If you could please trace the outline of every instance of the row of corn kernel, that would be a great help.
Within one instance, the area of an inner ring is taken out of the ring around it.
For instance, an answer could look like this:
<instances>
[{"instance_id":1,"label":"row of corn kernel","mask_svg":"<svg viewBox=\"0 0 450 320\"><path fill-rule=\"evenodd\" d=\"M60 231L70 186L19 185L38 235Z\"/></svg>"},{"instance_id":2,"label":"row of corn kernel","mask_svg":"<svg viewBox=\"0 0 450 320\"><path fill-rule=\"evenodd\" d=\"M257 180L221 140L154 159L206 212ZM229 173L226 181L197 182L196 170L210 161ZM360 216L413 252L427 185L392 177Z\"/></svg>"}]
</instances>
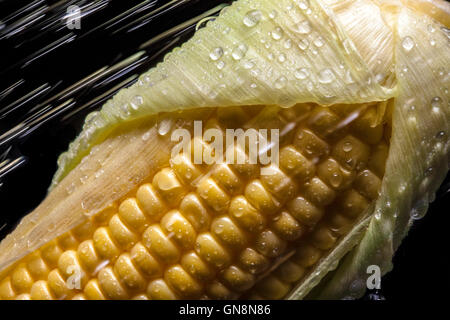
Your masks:
<instances>
[{"instance_id":1,"label":"row of corn kernel","mask_svg":"<svg viewBox=\"0 0 450 320\"><path fill-rule=\"evenodd\" d=\"M284 297L293 287L317 262L323 255L331 249L341 236L345 235L353 222L368 205L370 200L374 200L377 196L384 170L384 165L387 154L387 147L383 142L379 143L382 137L383 127L379 126L372 128L372 134L361 130L361 123L357 122L353 127L353 132L364 134L362 138L366 143L375 144L373 158L369 165L370 170L363 170L356 176L355 188L347 191L340 198L342 213L332 215L328 221L322 223L305 242L298 247L294 256L283 263L272 273L257 284L249 297L256 299L264 298L277 299ZM337 170L335 159L329 158L319 165L319 176L338 192L341 186L323 177L325 165L330 172ZM341 157L342 165L356 164ZM330 119L331 110L325 110ZM340 144L345 145L348 141ZM340 172L345 170L341 167Z\"/></svg>"}]
</instances>

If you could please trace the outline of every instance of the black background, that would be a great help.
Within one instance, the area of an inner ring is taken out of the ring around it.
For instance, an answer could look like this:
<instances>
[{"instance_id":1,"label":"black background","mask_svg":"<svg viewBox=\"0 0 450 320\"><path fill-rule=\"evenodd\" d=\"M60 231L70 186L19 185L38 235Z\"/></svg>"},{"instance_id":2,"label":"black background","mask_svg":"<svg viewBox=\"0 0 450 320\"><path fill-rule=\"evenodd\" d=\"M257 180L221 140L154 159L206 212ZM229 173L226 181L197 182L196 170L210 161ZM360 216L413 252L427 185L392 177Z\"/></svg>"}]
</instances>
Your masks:
<instances>
[{"instance_id":1,"label":"black background","mask_svg":"<svg viewBox=\"0 0 450 320\"><path fill-rule=\"evenodd\" d=\"M19 219L39 204L45 196L56 167L57 156L64 151L80 130L85 115L99 106L115 92L111 92L103 99L93 103L93 99L133 75L141 73L160 61L166 51L182 43L192 35L195 23L188 26L146 48L144 56L136 64L110 74L93 85L79 85L77 91L69 96L74 102L61 112L36 123L16 137L6 133L20 123L44 111L47 106L50 110L68 99L56 96L59 92L106 65L111 66L138 51L141 44L163 32L216 6L224 1L192 0L154 12L169 1L124 1L114 0L101 2L93 7L91 1L67 1L62 4L55 1L44 1L0 0L0 162L19 160L18 165L5 172L0 163L0 239L13 230ZM394 258L394 270L383 278L381 291L376 295L390 300L433 299L446 299L450 297L447 288L450 284L449 235L450 178L448 176L425 218L416 222ZM81 30L67 30L63 16L68 4L78 4L82 9ZM41 86L45 88L28 98L27 94ZM374 299L369 291L363 299ZM85 105L84 109L75 112L79 107ZM65 43L60 39L72 39Z\"/></svg>"}]
</instances>

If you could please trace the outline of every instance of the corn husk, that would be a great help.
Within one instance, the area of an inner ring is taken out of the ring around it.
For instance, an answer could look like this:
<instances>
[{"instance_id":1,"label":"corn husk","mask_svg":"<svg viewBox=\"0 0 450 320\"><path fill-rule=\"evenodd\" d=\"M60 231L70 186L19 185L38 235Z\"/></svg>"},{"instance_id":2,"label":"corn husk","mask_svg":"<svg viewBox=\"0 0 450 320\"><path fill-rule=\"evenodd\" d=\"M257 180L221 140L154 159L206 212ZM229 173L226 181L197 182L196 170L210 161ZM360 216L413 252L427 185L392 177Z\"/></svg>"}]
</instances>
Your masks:
<instances>
[{"instance_id":1,"label":"corn husk","mask_svg":"<svg viewBox=\"0 0 450 320\"><path fill-rule=\"evenodd\" d=\"M107 207L155 172L169 158L170 140L158 137L158 113L202 108L253 105L278 105L286 107L309 102L325 105L387 101L380 106L391 106L391 110L379 109L376 122L381 122L392 116L392 131L391 144L380 196L369 208L361 220L330 254L321 260L315 271L303 280L288 297L293 299L358 297L364 291L368 265L378 265L384 275L391 269L392 256L415 218L424 214L435 192L448 170L450 112L448 91L450 78L447 69L450 61L449 46L449 4L441 1L299 0L295 1L239 0L223 10L219 17L197 32L193 38L167 55L162 63L141 76L133 86L122 90L99 111L88 116L82 132L59 159L59 168L53 180L48 197L22 221L15 231L0 243L0 269L4 272L17 260ZM147 140L139 138L147 133Z\"/></svg>"}]
</instances>

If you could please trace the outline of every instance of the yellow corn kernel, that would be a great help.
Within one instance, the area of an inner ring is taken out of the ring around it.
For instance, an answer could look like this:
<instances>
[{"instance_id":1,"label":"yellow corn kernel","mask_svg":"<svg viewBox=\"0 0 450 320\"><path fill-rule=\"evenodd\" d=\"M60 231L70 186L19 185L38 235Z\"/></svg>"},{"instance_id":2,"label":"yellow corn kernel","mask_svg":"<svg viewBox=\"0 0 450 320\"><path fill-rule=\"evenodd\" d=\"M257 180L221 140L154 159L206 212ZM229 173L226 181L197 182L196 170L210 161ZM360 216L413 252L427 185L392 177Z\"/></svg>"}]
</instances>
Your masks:
<instances>
[{"instance_id":1,"label":"yellow corn kernel","mask_svg":"<svg viewBox=\"0 0 450 320\"><path fill-rule=\"evenodd\" d=\"M353 181L355 176L353 172L347 170L340 166L338 162L334 159L330 157L322 162L322 163L318 165L318 169L317 173L318 177L328 185L335 189L340 190L348 188Z\"/></svg>"},{"instance_id":2,"label":"yellow corn kernel","mask_svg":"<svg viewBox=\"0 0 450 320\"><path fill-rule=\"evenodd\" d=\"M241 187L241 182L239 178L228 165L224 164L219 164L212 169L212 176L214 180L218 182L223 189L229 194L233 194L237 192Z\"/></svg>"},{"instance_id":3,"label":"yellow corn kernel","mask_svg":"<svg viewBox=\"0 0 450 320\"><path fill-rule=\"evenodd\" d=\"M296 148L302 152L307 158L316 160L329 153L329 147L327 143L311 131L304 128L300 128L300 129L295 136L293 143Z\"/></svg>"},{"instance_id":4,"label":"yellow corn kernel","mask_svg":"<svg viewBox=\"0 0 450 320\"><path fill-rule=\"evenodd\" d=\"M57 299L63 299L70 295L70 290L67 285L66 281L63 277L58 269L53 269L50 273L48 277L48 283L49 287Z\"/></svg>"},{"instance_id":5,"label":"yellow corn kernel","mask_svg":"<svg viewBox=\"0 0 450 320\"><path fill-rule=\"evenodd\" d=\"M280 162L280 168L286 172L289 176L294 176L296 181L300 181L303 182L313 177L315 172L315 167L312 162L311 162L299 152L291 146L288 146L283 148L280 152L279 158Z\"/></svg>"},{"instance_id":6,"label":"yellow corn kernel","mask_svg":"<svg viewBox=\"0 0 450 320\"><path fill-rule=\"evenodd\" d=\"M362 195L370 199L376 199L381 185L381 181L375 174L368 170L363 170L365 171L360 172L356 178L355 183L355 187L359 190Z\"/></svg>"},{"instance_id":7,"label":"yellow corn kernel","mask_svg":"<svg viewBox=\"0 0 450 320\"><path fill-rule=\"evenodd\" d=\"M41 257L40 254L36 254L35 256L28 261L27 266L31 276L35 279L44 279L47 277L49 270L46 264Z\"/></svg>"},{"instance_id":8,"label":"yellow corn kernel","mask_svg":"<svg viewBox=\"0 0 450 320\"><path fill-rule=\"evenodd\" d=\"M101 288L108 298L113 299L124 299L128 298L128 294L126 290L118 279L115 273L110 266L104 268L99 272L98 277L98 281Z\"/></svg>"},{"instance_id":9,"label":"yellow corn kernel","mask_svg":"<svg viewBox=\"0 0 450 320\"><path fill-rule=\"evenodd\" d=\"M283 240L278 237L272 230L266 230L259 234L256 240L255 246L258 252L262 254L267 257L273 258L278 256L282 254L286 247L287 243Z\"/></svg>"},{"instance_id":10,"label":"yellow corn kernel","mask_svg":"<svg viewBox=\"0 0 450 320\"><path fill-rule=\"evenodd\" d=\"M305 245L300 247L296 252L293 257L293 260L301 266L306 268L311 266L313 265L318 261L322 254L320 250L314 247L309 244L305 244Z\"/></svg>"},{"instance_id":11,"label":"yellow corn kernel","mask_svg":"<svg viewBox=\"0 0 450 320\"><path fill-rule=\"evenodd\" d=\"M233 150L234 160L230 166L233 169L244 178L248 178L256 176L258 171L260 170L259 165L250 163L250 159L249 158L245 152L240 146L236 146ZM239 159L244 159L244 162L236 161Z\"/></svg>"},{"instance_id":12,"label":"yellow corn kernel","mask_svg":"<svg viewBox=\"0 0 450 320\"><path fill-rule=\"evenodd\" d=\"M261 175L261 181L265 188L279 200L282 202L284 202L292 197L296 192L296 186L292 180L276 165L274 164L269 166L262 168L263 172ZM252 189L247 191L252 192Z\"/></svg>"},{"instance_id":13,"label":"yellow corn kernel","mask_svg":"<svg viewBox=\"0 0 450 320\"><path fill-rule=\"evenodd\" d=\"M331 217L329 222L330 230L334 233L340 236L347 234L347 233L351 227L353 221L342 214L336 214Z\"/></svg>"},{"instance_id":14,"label":"yellow corn kernel","mask_svg":"<svg viewBox=\"0 0 450 320\"><path fill-rule=\"evenodd\" d=\"M109 222L109 228L112 238L114 238L116 242L121 248L128 249L132 247L138 239L137 235L136 235L121 221L120 217L116 213Z\"/></svg>"},{"instance_id":15,"label":"yellow corn kernel","mask_svg":"<svg viewBox=\"0 0 450 320\"><path fill-rule=\"evenodd\" d=\"M208 284L206 291L206 292L209 297L213 299L231 299L235 297L237 295L230 290L224 285L220 282L216 280L215 280Z\"/></svg>"},{"instance_id":16,"label":"yellow corn kernel","mask_svg":"<svg viewBox=\"0 0 450 320\"><path fill-rule=\"evenodd\" d=\"M154 177L152 183L153 186L166 201L175 206L180 202L185 194L185 190L181 183L177 178L174 172L170 168L165 168L157 173Z\"/></svg>"},{"instance_id":17,"label":"yellow corn kernel","mask_svg":"<svg viewBox=\"0 0 450 320\"><path fill-rule=\"evenodd\" d=\"M137 190L136 196L139 206L144 212L146 214L154 221L158 221L161 217L167 210L165 205L159 198L151 184L145 184Z\"/></svg>"},{"instance_id":18,"label":"yellow corn kernel","mask_svg":"<svg viewBox=\"0 0 450 320\"><path fill-rule=\"evenodd\" d=\"M322 225L317 227L312 236L312 244L316 246L318 248L322 250L327 250L332 248L335 243L337 239L337 238L330 229L325 226L326 225Z\"/></svg>"},{"instance_id":19,"label":"yellow corn kernel","mask_svg":"<svg viewBox=\"0 0 450 320\"><path fill-rule=\"evenodd\" d=\"M339 161L342 166L350 170L366 165L369 158L370 152L370 147L361 142L360 140L351 135L349 135L336 143L332 153L334 158Z\"/></svg>"},{"instance_id":20,"label":"yellow corn kernel","mask_svg":"<svg viewBox=\"0 0 450 320\"><path fill-rule=\"evenodd\" d=\"M3 300L9 300L14 298L15 297L15 293L13 288L9 277L5 278L0 282L0 298Z\"/></svg>"},{"instance_id":21,"label":"yellow corn kernel","mask_svg":"<svg viewBox=\"0 0 450 320\"><path fill-rule=\"evenodd\" d=\"M306 232L306 228L298 221L291 215L287 212L284 211L276 217L275 217L272 225L272 229L283 239L288 241L292 241L297 239L302 236Z\"/></svg>"},{"instance_id":22,"label":"yellow corn kernel","mask_svg":"<svg viewBox=\"0 0 450 320\"><path fill-rule=\"evenodd\" d=\"M48 285L47 281L41 280L39 280L32 285L30 292L30 296L32 300L53 300L54 298L50 289Z\"/></svg>"},{"instance_id":23,"label":"yellow corn kernel","mask_svg":"<svg viewBox=\"0 0 450 320\"><path fill-rule=\"evenodd\" d=\"M231 200L229 212L236 220L241 226L251 232L260 231L265 224L266 219L249 203L245 197L239 196Z\"/></svg>"},{"instance_id":24,"label":"yellow corn kernel","mask_svg":"<svg viewBox=\"0 0 450 320\"><path fill-rule=\"evenodd\" d=\"M214 219L211 225L211 230L214 236L220 240L224 244L235 249L238 249L244 246L248 241L247 237L241 229L227 216L224 216Z\"/></svg>"},{"instance_id":25,"label":"yellow corn kernel","mask_svg":"<svg viewBox=\"0 0 450 320\"><path fill-rule=\"evenodd\" d=\"M206 263L194 252L189 252L184 255L181 260L181 265L190 275L199 280L203 282L207 282L213 278L215 274L211 267Z\"/></svg>"},{"instance_id":26,"label":"yellow corn kernel","mask_svg":"<svg viewBox=\"0 0 450 320\"><path fill-rule=\"evenodd\" d=\"M306 198L316 205L323 207L328 205L333 202L336 194L327 184L317 177L313 177L307 184L306 182L304 193Z\"/></svg>"},{"instance_id":27,"label":"yellow corn kernel","mask_svg":"<svg viewBox=\"0 0 450 320\"><path fill-rule=\"evenodd\" d=\"M139 269L142 272L149 277L154 277L158 276L162 274L162 268L160 264L147 250L141 243L138 243L132 248L130 256L133 262Z\"/></svg>"},{"instance_id":28,"label":"yellow corn kernel","mask_svg":"<svg viewBox=\"0 0 450 320\"><path fill-rule=\"evenodd\" d=\"M58 238L58 243L63 250L67 250L75 248L78 244L78 242L71 232L67 232L67 233Z\"/></svg>"},{"instance_id":29,"label":"yellow corn kernel","mask_svg":"<svg viewBox=\"0 0 450 320\"><path fill-rule=\"evenodd\" d=\"M379 142L382 138L383 134L383 126L379 125L374 127L372 124L373 120L376 116L377 109L373 107L368 110L361 116L356 119L351 125L354 132L365 142L369 144L375 144Z\"/></svg>"},{"instance_id":30,"label":"yellow corn kernel","mask_svg":"<svg viewBox=\"0 0 450 320\"><path fill-rule=\"evenodd\" d=\"M166 270L164 278L169 285L174 288L178 295L182 297L197 298L202 294L202 288L197 281L190 276L181 266L175 265Z\"/></svg>"},{"instance_id":31,"label":"yellow corn kernel","mask_svg":"<svg viewBox=\"0 0 450 320\"><path fill-rule=\"evenodd\" d=\"M389 149L388 145L384 143L381 143L373 147L373 153L369 161L369 169L373 171L377 176L381 177L384 175L386 159L387 159Z\"/></svg>"},{"instance_id":32,"label":"yellow corn kernel","mask_svg":"<svg viewBox=\"0 0 450 320\"><path fill-rule=\"evenodd\" d=\"M297 264L290 260L289 260L285 262L273 273L282 281L288 283L295 283L303 277L307 269Z\"/></svg>"},{"instance_id":33,"label":"yellow corn kernel","mask_svg":"<svg viewBox=\"0 0 450 320\"><path fill-rule=\"evenodd\" d=\"M29 294L21 294L17 296L16 296L15 300L31 300L31 295Z\"/></svg>"},{"instance_id":34,"label":"yellow corn kernel","mask_svg":"<svg viewBox=\"0 0 450 320\"><path fill-rule=\"evenodd\" d=\"M118 215L123 222L131 228L139 232L142 232L149 225L150 221L140 208L137 202L136 198L129 198L123 201L119 207Z\"/></svg>"},{"instance_id":35,"label":"yellow corn kernel","mask_svg":"<svg viewBox=\"0 0 450 320\"><path fill-rule=\"evenodd\" d=\"M247 271L253 274L258 274L263 272L269 267L270 263L268 259L251 248L245 248L240 255L239 260L240 265Z\"/></svg>"},{"instance_id":36,"label":"yellow corn kernel","mask_svg":"<svg viewBox=\"0 0 450 320\"><path fill-rule=\"evenodd\" d=\"M68 279L71 275L73 280L80 281L83 287L87 279L86 275L80 264L78 256L76 251L72 250L66 250L60 257L58 264L58 268L62 275L64 279Z\"/></svg>"},{"instance_id":37,"label":"yellow corn kernel","mask_svg":"<svg viewBox=\"0 0 450 320\"><path fill-rule=\"evenodd\" d=\"M345 215L351 218L354 218L361 214L367 207L369 203L369 201L354 189L351 189L340 195L340 207L344 215Z\"/></svg>"},{"instance_id":38,"label":"yellow corn kernel","mask_svg":"<svg viewBox=\"0 0 450 320\"><path fill-rule=\"evenodd\" d=\"M86 285L84 289L84 293L86 297L90 300L105 300L106 298L100 288L99 282L96 278L92 278Z\"/></svg>"},{"instance_id":39,"label":"yellow corn kernel","mask_svg":"<svg viewBox=\"0 0 450 320\"><path fill-rule=\"evenodd\" d=\"M252 205L263 214L271 214L275 213L279 206L279 202L273 199L273 198L268 191L263 185L260 180L252 180L246 187L244 192L245 196Z\"/></svg>"},{"instance_id":40,"label":"yellow corn kernel","mask_svg":"<svg viewBox=\"0 0 450 320\"><path fill-rule=\"evenodd\" d=\"M120 256L117 260L114 266L114 270L117 275L122 281L124 285L128 288L132 290L143 290L146 285L146 280L139 272L133 264L129 254L125 253Z\"/></svg>"},{"instance_id":41,"label":"yellow corn kernel","mask_svg":"<svg viewBox=\"0 0 450 320\"><path fill-rule=\"evenodd\" d=\"M196 233L193 227L190 223L179 211L173 210L165 215L161 220L161 225L163 229L180 247L188 249L193 247L196 237Z\"/></svg>"},{"instance_id":42,"label":"yellow corn kernel","mask_svg":"<svg viewBox=\"0 0 450 320\"><path fill-rule=\"evenodd\" d=\"M188 185L191 184L199 178L202 174L200 170L192 163L187 155L181 153L173 157L170 161L170 165L176 174L178 178Z\"/></svg>"},{"instance_id":43,"label":"yellow corn kernel","mask_svg":"<svg viewBox=\"0 0 450 320\"><path fill-rule=\"evenodd\" d=\"M78 248L77 253L81 263L85 269L89 272L94 273L94 272L101 261L97 254L96 250L94 246L93 240L86 240L81 243Z\"/></svg>"},{"instance_id":44,"label":"yellow corn kernel","mask_svg":"<svg viewBox=\"0 0 450 320\"><path fill-rule=\"evenodd\" d=\"M194 164L188 153L177 155L125 196L73 229L17 262L0 281L0 299L178 299L227 299L243 297L269 299L282 298L331 251L378 194L384 169L388 145L377 129L363 130L364 118L360 123L338 129L340 121L349 112L333 106L327 108L301 104L291 108L272 113L268 120L253 107L218 112L206 121L207 126L225 131L231 116L238 114L246 119L246 125L284 128L287 122L298 121L281 139L279 164L262 165L249 163L248 151L237 145L232 150L237 160L239 154L246 162L242 164ZM196 136L201 149L210 150L209 144Z\"/></svg>"},{"instance_id":45,"label":"yellow corn kernel","mask_svg":"<svg viewBox=\"0 0 450 320\"><path fill-rule=\"evenodd\" d=\"M105 227L101 227L96 230L93 236L93 240L94 246L99 255L104 259L111 260L118 256L120 253L120 249L116 246L111 237L107 228Z\"/></svg>"},{"instance_id":46,"label":"yellow corn kernel","mask_svg":"<svg viewBox=\"0 0 450 320\"><path fill-rule=\"evenodd\" d=\"M169 237L164 232L159 225L156 224L149 227L144 231L143 238L143 243L147 249L165 264L169 264L173 263L177 261L180 255L180 251Z\"/></svg>"},{"instance_id":47,"label":"yellow corn kernel","mask_svg":"<svg viewBox=\"0 0 450 320\"><path fill-rule=\"evenodd\" d=\"M289 213L299 221L309 226L311 226L318 222L322 218L323 214L323 210L318 208L310 202L303 197L299 196L292 200L288 205Z\"/></svg>"},{"instance_id":48,"label":"yellow corn kernel","mask_svg":"<svg viewBox=\"0 0 450 320\"><path fill-rule=\"evenodd\" d=\"M29 292L30 289L34 282L34 280L30 274L25 266L21 266L14 270L14 271L11 276L11 283L14 290L15 291L19 293L24 292Z\"/></svg>"},{"instance_id":49,"label":"yellow corn kernel","mask_svg":"<svg viewBox=\"0 0 450 320\"><path fill-rule=\"evenodd\" d=\"M57 264L59 257L60 256L62 252L61 248L57 245L56 241L52 241L42 247L41 251L41 255L42 257L49 266L54 266Z\"/></svg>"},{"instance_id":50,"label":"yellow corn kernel","mask_svg":"<svg viewBox=\"0 0 450 320\"><path fill-rule=\"evenodd\" d=\"M226 286L237 292L243 292L249 289L253 286L255 281L255 277L250 273L244 271L236 266L232 265L223 271L222 277Z\"/></svg>"},{"instance_id":51,"label":"yellow corn kernel","mask_svg":"<svg viewBox=\"0 0 450 320\"><path fill-rule=\"evenodd\" d=\"M190 222L197 231L205 231L208 227L210 223L211 218L207 210L203 205L201 201L195 193L191 193L185 196L180 205L180 211Z\"/></svg>"},{"instance_id":52,"label":"yellow corn kernel","mask_svg":"<svg viewBox=\"0 0 450 320\"><path fill-rule=\"evenodd\" d=\"M337 130L334 130L338 125L340 121L339 117L332 111L328 108L324 107L317 107L312 111L307 123L310 129L311 129L319 135L323 137L326 137L335 132Z\"/></svg>"},{"instance_id":53,"label":"yellow corn kernel","mask_svg":"<svg viewBox=\"0 0 450 320\"><path fill-rule=\"evenodd\" d=\"M256 291L262 296L267 299L280 299L288 293L290 289L289 285L281 281L277 278L271 275L270 275L262 281L257 284Z\"/></svg>"},{"instance_id":54,"label":"yellow corn kernel","mask_svg":"<svg viewBox=\"0 0 450 320\"><path fill-rule=\"evenodd\" d=\"M147 289L147 294L151 299L156 300L173 300L177 298L175 295L167 285L164 280L161 279L150 282Z\"/></svg>"},{"instance_id":55,"label":"yellow corn kernel","mask_svg":"<svg viewBox=\"0 0 450 320\"><path fill-rule=\"evenodd\" d=\"M227 207L230 201L229 197L218 185L212 178L205 178L200 181L197 187L197 191L200 197L216 212L223 212Z\"/></svg>"},{"instance_id":56,"label":"yellow corn kernel","mask_svg":"<svg viewBox=\"0 0 450 320\"><path fill-rule=\"evenodd\" d=\"M222 268L227 265L231 262L231 257L227 250L209 233L203 233L198 236L196 242L196 251L200 257L204 259L207 262L218 268Z\"/></svg>"}]
</instances>

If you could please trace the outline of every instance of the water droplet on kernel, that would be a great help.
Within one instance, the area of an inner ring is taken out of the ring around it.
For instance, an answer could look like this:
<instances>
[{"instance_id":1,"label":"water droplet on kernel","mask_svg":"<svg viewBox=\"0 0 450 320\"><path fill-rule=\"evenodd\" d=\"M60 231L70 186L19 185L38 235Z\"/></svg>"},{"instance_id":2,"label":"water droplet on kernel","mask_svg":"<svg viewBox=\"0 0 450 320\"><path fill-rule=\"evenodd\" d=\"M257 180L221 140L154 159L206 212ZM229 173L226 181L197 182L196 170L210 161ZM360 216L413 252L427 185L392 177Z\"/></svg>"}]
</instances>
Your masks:
<instances>
[{"instance_id":1,"label":"water droplet on kernel","mask_svg":"<svg viewBox=\"0 0 450 320\"><path fill-rule=\"evenodd\" d=\"M269 17L272 19L276 18L278 14L279 13L275 10L273 10L269 13Z\"/></svg>"},{"instance_id":2,"label":"water droplet on kernel","mask_svg":"<svg viewBox=\"0 0 450 320\"><path fill-rule=\"evenodd\" d=\"M283 36L284 32L282 28L281 27L277 27L276 29L271 32L271 35L274 40L280 40Z\"/></svg>"},{"instance_id":3,"label":"water droplet on kernel","mask_svg":"<svg viewBox=\"0 0 450 320\"><path fill-rule=\"evenodd\" d=\"M172 119L163 119L158 123L157 130L159 135L164 136L171 130L172 124Z\"/></svg>"},{"instance_id":4,"label":"water droplet on kernel","mask_svg":"<svg viewBox=\"0 0 450 320\"><path fill-rule=\"evenodd\" d=\"M254 67L255 63L249 60L247 60L243 62L243 65L245 69L252 69Z\"/></svg>"},{"instance_id":5,"label":"water droplet on kernel","mask_svg":"<svg viewBox=\"0 0 450 320\"><path fill-rule=\"evenodd\" d=\"M131 102L131 107L135 110L139 109L137 108L142 105L144 101L142 96L138 95L134 96Z\"/></svg>"},{"instance_id":6,"label":"water droplet on kernel","mask_svg":"<svg viewBox=\"0 0 450 320\"><path fill-rule=\"evenodd\" d=\"M309 6L308 5L307 1L300 1L298 4L299 8L303 10L307 10Z\"/></svg>"},{"instance_id":7,"label":"water droplet on kernel","mask_svg":"<svg viewBox=\"0 0 450 320\"><path fill-rule=\"evenodd\" d=\"M292 47L292 43L291 39L287 39L286 41L285 39L284 46L286 49L290 49Z\"/></svg>"},{"instance_id":8,"label":"water droplet on kernel","mask_svg":"<svg viewBox=\"0 0 450 320\"><path fill-rule=\"evenodd\" d=\"M309 41L307 39L303 39L299 41L298 46L301 50L306 50L309 46Z\"/></svg>"},{"instance_id":9,"label":"water droplet on kernel","mask_svg":"<svg viewBox=\"0 0 450 320\"><path fill-rule=\"evenodd\" d=\"M243 19L243 23L248 27L253 27L257 25L261 19L262 18L262 14L261 11L257 10L252 10L247 12Z\"/></svg>"},{"instance_id":10,"label":"water droplet on kernel","mask_svg":"<svg viewBox=\"0 0 450 320\"><path fill-rule=\"evenodd\" d=\"M440 131L436 136L436 138L440 140L445 139L446 135L447 134L443 131Z\"/></svg>"},{"instance_id":11,"label":"water droplet on kernel","mask_svg":"<svg viewBox=\"0 0 450 320\"><path fill-rule=\"evenodd\" d=\"M330 183L332 187L336 188L340 186L342 182L343 179L341 175L337 173L335 173L331 175L330 179Z\"/></svg>"},{"instance_id":12,"label":"water droplet on kernel","mask_svg":"<svg viewBox=\"0 0 450 320\"><path fill-rule=\"evenodd\" d=\"M330 69L328 68L321 70L318 76L318 81L324 84L328 84L334 81L335 77L334 72Z\"/></svg>"},{"instance_id":13,"label":"water droplet on kernel","mask_svg":"<svg viewBox=\"0 0 450 320\"><path fill-rule=\"evenodd\" d=\"M275 86L275 88L280 89L284 88L287 82L287 81L286 77L282 76L276 80L274 84Z\"/></svg>"},{"instance_id":14,"label":"water droplet on kernel","mask_svg":"<svg viewBox=\"0 0 450 320\"><path fill-rule=\"evenodd\" d=\"M311 32L311 27L309 22L305 20L301 22L297 24L296 23L294 30L299 33L303 34L307 34Z\"/></svg>"},{"instance_id":15,"label":"water droplet on kernel","mask_svg":"<svg viewBox=\"0 0 450 320\"><path fill-rule=\"evenodd\" d=\"M141 138L143 141L147 141L150 137L150 131L148 131L144 133Z\"/></svg>"},{"instance_id":16,"label":"water droplet on kernel","mask_svg":"<svg viewBox=\"0 0 450 320\"><path fill-rule=\"evenodd\" d=\"M351 142L349 141L348 141L344 143L343 147L343 151L345 152L349 152L351 151L353 147Z\"/></svg>"},{"instance_id":17,"label":"water droplet on kernel","mask_svg":"<svg viewBox=\"0 0 450 320\"><path fill-rule=\"evenodd\" d=\"M308 70L305 68L300 68L295 71L294 76L298 79L302 80L308 78L310 74Z\"/></svg>"},{"instance_id":18,"label":"water droplet on kernel","mask_svg":"<svg viewBox=\"0 0 450 320\"><path fill-rule=\"evenodd\" d=\"M217 47L213 49L209 56L214 61L215 61L222 57L224 52L223 53L223 49L221 47Z\"/></svg>"},{"instance_id":19,"label":"water droplet on kernel","mask_svg":"<svg viewBox=\"0 0 450 320\"><path fill-rule=\"evenodd\" d=\"M414 40L409 36L406 36L402 41L402 46L405 51L408 52L412 50L414 48L415 44Z\"/></svg>"},{"instance_id":20,"label":"water droplet on kernel","mask_svg":"<svg viewBox=\"0 0 450 320\"><path fill-rule=\"evenodd\" d=\"M439 112L441 107L442 107L442 99L439 97L434 97L432 100L431 105L434 112L437 113Z\"/></svg>"},{"instance_id":21,"label":"water droplet on kernel","mask_svg":"<svg viewBox=\"0 0 450 320\"><path fill-rule=\"evenodd\" d=\"M225 62L223 61L219 61L218 63L217 61L216 67L220 70L222 70L225 66Z\"/></svg>"},{"instance_id":22,"label":"water droplet on kernel","mask_svg":"<svg viewBox=\"0 0 450 320\"><path fill-rule=\"evenodd\" d=\"M245 55L248 49L248 47L244 44L240 44L233 50L232 55L232 56L234 60L238 60L242 59Z\"/></svg>"},{"instance_id":23,"label":"water droplet on kernel","mask_svg":"<svg viewBox=\"0 0 450 320\"><path fill-rule=\"evenodd\" d=\"M377 210L376 208L375 217L377 220L380 220L382 216L382 211L379 207Z\"/></svg>"},{"instance_id":24,"label":"water droplet on kernel","mask_svg":"<svg viewBox=\"0 0 450 320\"><path fill-rule=\"evenodd\" d=\"M320 37L317 37L314 41L315 46L319 48L323 46L324 45L324 41L322 37L318 36Z\"/></svg>"},{"instance_id":25,"label":"water droplet on kernel","mask_svg":"<svg viewBox=\"0 0 450 320\"><path fill-rule=\"evenodd\" d=\"M128 103L123 104L120 108L120 114L122 118L127 118L131 113L129 109Z\"/></svg>"},{"instance_id":26,"label":"water droplet on kernel","mask_svg":"<svg viewBox=\"0 0 450 320\"><path fill-rule=\"evenodd\" d=\"M418 220L424 217L427 211L428 205L428 203L426 199L422 199L422 200L417 201L413 207L410 213L411 218L414 220Z\"/></svg>"}]
</instances>

